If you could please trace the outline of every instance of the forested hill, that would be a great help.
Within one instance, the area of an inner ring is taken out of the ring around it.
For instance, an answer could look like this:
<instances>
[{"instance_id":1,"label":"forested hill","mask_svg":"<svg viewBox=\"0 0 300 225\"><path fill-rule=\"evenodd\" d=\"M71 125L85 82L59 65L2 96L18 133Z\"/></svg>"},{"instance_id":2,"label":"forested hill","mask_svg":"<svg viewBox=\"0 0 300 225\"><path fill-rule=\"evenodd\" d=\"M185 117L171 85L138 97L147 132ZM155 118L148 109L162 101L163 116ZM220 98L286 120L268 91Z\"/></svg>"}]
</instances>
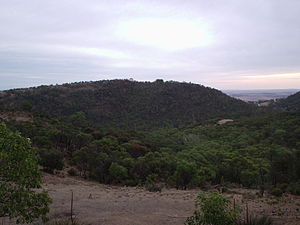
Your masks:
<instances>
[{"instance_id":1,"label":"forested hill","mask_svg":"<svg viewBox=\"0 0 300 225\"><path fill-rule=\"evenodd\" d=\"M222 118L232 118L251 115L256 109L254 106L228 96L220 91L197 84L186 83L182 83L171 81L156 80L155 82L141 82L126 80L103 80L105 81L88 82L84 82L50 86L42 86L34 88L8 90L0 93L0 109L5 110L26 110L36 115L55 117L67 117L72 115L77 112L84 112L88 120L99 126L108 127L140 129L160 127L180 127L199 123L207 119Z\"/></svg>"},{"instance_id":2,"label":"forested hill","mask_svg":"<svg viewBox=\"0 0 300 225\"><path fill-rule=\"evenodd\" d=\"M284 99L279 100L275 105L275 106L288 111L292 111L299 110L300 108L300 92L298 92Z\"/></svg>"}]
</instances>

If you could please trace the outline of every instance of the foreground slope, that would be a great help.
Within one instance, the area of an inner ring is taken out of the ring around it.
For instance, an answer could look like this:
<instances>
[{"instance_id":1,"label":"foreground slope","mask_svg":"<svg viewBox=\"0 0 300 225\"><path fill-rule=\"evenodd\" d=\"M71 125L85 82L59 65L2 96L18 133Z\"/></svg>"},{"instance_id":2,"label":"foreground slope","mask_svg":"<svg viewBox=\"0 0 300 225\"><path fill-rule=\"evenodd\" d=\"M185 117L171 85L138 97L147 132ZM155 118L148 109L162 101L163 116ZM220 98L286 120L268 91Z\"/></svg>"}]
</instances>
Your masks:
<instances>
[{"instance_id":1,"label":"foreground slope","mask_svg":"<svg viewBox=\"0 0 300 225\"><path fill-rule=\"evenodd\" d=\"M71 190L74 194L74 212L76 220L82 221L85 224L97 225L101 224L110 225L114 225L118 224L127 225L137 224L142 225L164 225L168 224L177 225L183 225L187 217L192 215L195 205L195 199L200 190L189 190L185 191L172 189L165 189L160 193L148 192L141 188L110 186L112 185L103 185L88 181L81 180L68 177L60 178L49 175L44 175L44 187L53 199L49 216L50 220L68 219L70 212L70 202ZM246 204L252 216L263 215L267 215L272 217L276 224L287 225L298 225L299 214L298 209L300 202L300 196L285 195L278 200L271 199L269 196L264 197L260 197L255 194L258 190L246 189L230 189L231 192L225 195L230 199L235 199L236 204L241 206L242 219L245 214ZM7 224L10 224L7 220Z\"/></svg>"},{"instance_id":2,"label":"foreground slope","mask_svg":"<svg viewBox=\"0 0 300 225\"><path fill-rule=\"evenodd\" d=\"M42 86L35 88L10 90L2 92L0 96L0 109L17 109L28 110L36 114L45 115L52 117L66 117L80 111L84 112L89 120L95 124L105 127L130 128L177 127L196 124L207 119L229 117L237 117L249 115L256 109L252 106L244 102L230 97L218 90L195 84L174 82L173 81L165 82L158 80L154 82L140 82L125 80L104 80L106 81L89 82L85 82L52 86Z\"/></svg>"}]
</instances>

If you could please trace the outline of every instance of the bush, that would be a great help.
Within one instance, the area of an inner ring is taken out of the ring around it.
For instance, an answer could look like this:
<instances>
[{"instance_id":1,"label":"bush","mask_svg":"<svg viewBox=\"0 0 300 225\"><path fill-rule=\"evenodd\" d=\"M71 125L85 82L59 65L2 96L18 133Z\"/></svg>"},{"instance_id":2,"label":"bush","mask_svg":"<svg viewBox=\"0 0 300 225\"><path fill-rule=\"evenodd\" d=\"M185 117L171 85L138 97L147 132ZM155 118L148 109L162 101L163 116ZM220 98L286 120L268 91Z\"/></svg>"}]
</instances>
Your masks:
<instances>
[{"instance_id":1,"label":"bush","mask_svg":"<svg viewBox=\"0 0 300 225\"><path fill-rule=\"evenodd\" d=\"M287 192L286 191L288 187L288 184L286 183L282 183L278 185L278 189L279 187L283 192Z\"/></svg>"},{"instance_id":2,"label":"bush","mask_svg":"<svg viewBox=\"0 0 300 225\"><path fill-rule=\"evenodd\" d=\"M124 167L118 164L113 162L109 168L109 173L111 180L112 183L117 184L121 183L121 182L127 178L128 174L127 168Z\"/></svg>"},{"instance_id":3,"label":"bush","mask_svg":"<svg viewBox=\"0 0 300 225\"><path fill-rule=\"evenodd\" d=\"M68 174L71 176L77 176L77 170L73 168L71 168L68 170Z\"/></svg>"},{"instance_id":4,"label":"bush","mask_svg":"<svg viewBox=\"0 0 300 225\"><path fill-rule=\"evenodd\" d=\"M288 192L294 195L300 195L300 183L293 183L289 185L287 189Z\"/></svg>"},{"instance_id":5,"label":"bush","mask_svg":"<svg viewBox=\"0 0 300 225\"><path fill-rule=\"evenodd\" d=\"M42 150L39 152L40 158L40 165L43 166L45 171L53 174L54 170L62 170L64 166L63 160L64 158L63 153L55 149L51 149L53 150Z\"/></svg>"},{"instance_id":6,"label":"bush","mask_svg":"<svg viewBox=\"0 0 300 225\"><path fill-rule=\"evenodd\" d=\"M180 189L187 189L187 187L192 186L199 178L198 176L198 172L195 164L184 161L178 163L176 170L174 174L174 180L176 184L176 187Z\"/></svg>"},{"instance_id":7,"label":"bush","mask_svg":"<svg viewBox=\"0 0 300 225\"><path fill-rule=\"evenodd\" d=\"M154 183L150 184L146 186L146 190L152 192L161 192L164 185L161 183Z\"/></svg>"},{"instance_id":8,"label":"bush","mask_svg":"<svg viewBox=\"0 0 300 225\"><path fill-rule=\"evenodd\" d=\"M238 214L237 209L232 209L231 204L230 206L230 201L221 194L217 192L203 192L198 195L196 203L197 208L193 215L186 220L185 225L235 225L238 218Z\"/></svg>"},{"instance_id":9,"label":"bush","mask_svg":"<svg viewBox=\"0 0 300 225\"><path fill-rule=\"evenodd\" d=\"M152 175L148 175L146 179L145 186L146 190L152 192L161 192L162 188L163 188L163 184L158 182L158 175L154 174L150 174Z\"/></svg>"},{"instance_id":10,"label":"bush","mask_svg":"<svg viewBox=\"0 0 300 225\"><path fill-rule=\"evenodd\" d=\"M276 196L277 197L281 197L283 194L284 193L283 190L277 187L275 187L270 190L270 194Z\"/></svg>"}]
</instances>

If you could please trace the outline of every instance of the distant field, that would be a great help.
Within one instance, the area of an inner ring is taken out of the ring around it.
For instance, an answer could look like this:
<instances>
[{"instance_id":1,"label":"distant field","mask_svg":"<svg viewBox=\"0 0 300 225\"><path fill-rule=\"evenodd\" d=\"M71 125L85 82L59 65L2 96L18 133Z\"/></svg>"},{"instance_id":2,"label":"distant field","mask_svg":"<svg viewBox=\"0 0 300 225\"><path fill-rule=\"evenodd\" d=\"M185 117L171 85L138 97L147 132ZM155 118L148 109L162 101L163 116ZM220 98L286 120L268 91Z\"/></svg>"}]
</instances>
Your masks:
<instances>
[{"instance_id":1,"label":"distant field","mask_svg":"<svg viewBox=\"0 0 300 225\"><path fill-rule=\"evenodd\" d=\"M224 90L222 91L232 97L243 100L244 101L250 101L269 100L274 99L285 98L299 91L298 89L268 89L264 90Z\"/></svg>"}]
</instances>

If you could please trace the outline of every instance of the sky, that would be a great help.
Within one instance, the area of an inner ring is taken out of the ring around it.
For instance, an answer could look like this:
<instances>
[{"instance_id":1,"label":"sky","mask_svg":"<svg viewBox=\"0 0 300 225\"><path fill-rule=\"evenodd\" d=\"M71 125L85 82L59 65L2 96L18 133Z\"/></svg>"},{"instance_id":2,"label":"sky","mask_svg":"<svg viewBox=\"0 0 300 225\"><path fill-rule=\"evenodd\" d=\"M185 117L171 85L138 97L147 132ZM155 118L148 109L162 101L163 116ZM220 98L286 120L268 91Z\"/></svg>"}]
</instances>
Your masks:
<instances>
[{"instance_id":1,"label":"sky","mask_svg":"<svg viewBox=\"0 0 300 225\"><path fill-rule=\"evenodd\" d=\"M0 90L49 84L60 84L69 82L111 79L132 79L140 81L152 81L159 79L192 82L219 89L300 89L300 0L191 0L187 1L177 0L144 1L104 0L0 0Z\"/></svg>"}]
</instances>

